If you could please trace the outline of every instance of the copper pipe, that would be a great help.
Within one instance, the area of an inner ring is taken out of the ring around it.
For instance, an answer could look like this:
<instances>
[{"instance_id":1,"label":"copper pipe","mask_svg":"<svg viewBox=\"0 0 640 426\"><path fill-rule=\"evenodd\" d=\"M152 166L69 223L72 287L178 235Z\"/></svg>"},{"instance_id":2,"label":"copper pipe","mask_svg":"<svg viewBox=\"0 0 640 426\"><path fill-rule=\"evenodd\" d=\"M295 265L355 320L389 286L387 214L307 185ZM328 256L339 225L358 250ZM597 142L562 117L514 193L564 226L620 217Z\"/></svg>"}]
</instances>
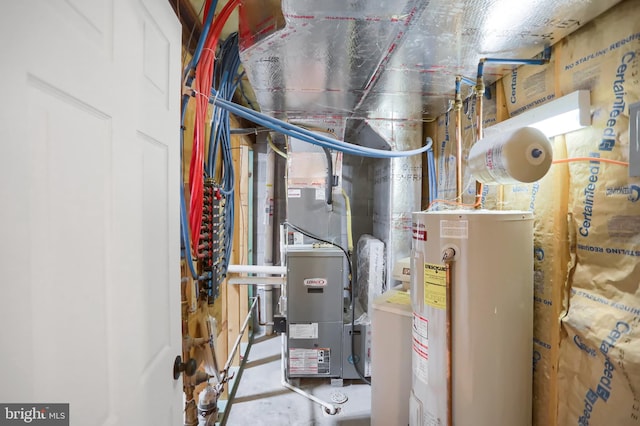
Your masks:
<instances>
[{"instance_id":1,"label":"copper pipe","mask_svg":"<svg viewBox=\"0 0 640 426\"><path fill-rule=\"evenodd\" d=\"M446 267L446 331L447 353L447 423L448 426L453 426L453 394L452 389L453 385L452 370L452 305L453 307L452 299L451 264L449 261L445 263Z\"/></svg>"},{"instance_id":2,"label":"copper pipe","mask_svg":"<svg viewBox=\"0 0 640 426\"><path fill-rule=\"evenodd\" d=\"M185 385L184 390L186 400L185 405L184 426L198 426L197 409L196 403L194 397L194 393L195 387L190 385L188 386Z\"/></svg>"},{"instance_id":3,"label":"copper pipe","mask_svg":"<svg viewBox=\"0 0 640 426\"><path fill-rule=\"evenodd\" d=\"M482 139L483 135L483 99L485 88L483 80L481 76L479 76L477 81L476 92L476 142ZM481 208L482 195L483 191L483 184L479 182L476 182L476 202L477 208Z\"/></svg>"},{"instance_id":4,"label":"copper pipe","mask_svg":"<svg viewBox=\"0 0 640 426\"><path fill-rule=\"evenodd\" d=\"M461 108L457 108L456 111L455 138L456 136L456 195L461 198L463 189L462 161L462 126L461 121L462 119Z\"/></svg>"},{"instance_id":5,"label":"copper pipe","mask_svg":"<svg viewBox=\"0 0 640 426\"><path fill-rule=\"evenodd\" d=\"M455 131L456 153L455 157L456 159L456 194L457 198L460 197L460 201L462 201L463 182L462 167L462 100L460 90L460 86L461 76L456 76L456 88L454 108L455 112Z\"/></svg>"}]
</instances>

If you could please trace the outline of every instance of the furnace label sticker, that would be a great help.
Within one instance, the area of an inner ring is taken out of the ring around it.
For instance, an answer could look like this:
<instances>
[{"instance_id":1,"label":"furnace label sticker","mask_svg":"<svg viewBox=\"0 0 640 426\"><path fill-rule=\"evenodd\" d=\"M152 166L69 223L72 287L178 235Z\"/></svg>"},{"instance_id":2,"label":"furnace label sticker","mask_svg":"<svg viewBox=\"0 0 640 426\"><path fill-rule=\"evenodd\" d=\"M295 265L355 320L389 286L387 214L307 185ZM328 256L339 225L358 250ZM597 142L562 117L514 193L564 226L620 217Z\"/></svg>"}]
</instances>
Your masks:
<instances>
[{"instance_id":1,"label":"furnace label sticker","mask_svg":"<svg viewBox=\"0 0 640 426\"><path fill-rule=\"evenodd\" d=\"M318 339L318 323L305 323L303 324L289 324L289 338L294 339Z\"/></svg>"},{"instance_id":2,"label":"furnace label sticker","mask_svg":"<svg viewBox=\"0 0 640 426\"><path fill-rule=\"evenodd\" d=\"M413 320L412 334L413 364L413 369L417 378L426 384L428 384L428 361L429 357L428 336L428 320L417 313L414 313Z\"/></svg>"},{"instance_id":3,"label":"furnace label sticker","mask_svg":"<svg viewBox=\"0 0 640 426\"><path fill-rule=\"evenodd\" d=\"M297 188L289 188L287 194L289 199L290 198L301 198L302 194L302 193L301 189Z\"/></svg>"},{"instance_id":4,"label":"furnace label sticker","mask_svg":"<svg viewBox=\"0 0 640 426\"><path fill-rule=\"evenodd\" d=\"M446 279L447 269L445 265L424 263L424 302L425 304L438 309L446 309Z\"/></svg>"},{"instance_id":5,"label":"furnace label sticker","mask_svg":"<svg viewBox=\"0 0 640 426\"><path fill-rule=\"evenodd\" d=\"M440 236L443 238L468 239L468 220L440 220Z\"/></svg>"},{"instance_id":6,"label":"furnace label sticker","mask_svg":"<svg viewBox=\"0 0 640 426\"><path fill-rule=\"evenodd\" d=\"M330 374L330 348L309 349L295 348L290 348L289 353L289 373L294 375L309 374Z\"/></svg>"},{"instance_id":7,"label":"furnace label sticker","mask_svg":"<svg viewBox=\"0 0 640 426\"><path fill-rule=\"evenodd\" d=\"M318 374L330 374L330 348L321 348L317 350L318 368Z\"/></svg>"}]
</instances>

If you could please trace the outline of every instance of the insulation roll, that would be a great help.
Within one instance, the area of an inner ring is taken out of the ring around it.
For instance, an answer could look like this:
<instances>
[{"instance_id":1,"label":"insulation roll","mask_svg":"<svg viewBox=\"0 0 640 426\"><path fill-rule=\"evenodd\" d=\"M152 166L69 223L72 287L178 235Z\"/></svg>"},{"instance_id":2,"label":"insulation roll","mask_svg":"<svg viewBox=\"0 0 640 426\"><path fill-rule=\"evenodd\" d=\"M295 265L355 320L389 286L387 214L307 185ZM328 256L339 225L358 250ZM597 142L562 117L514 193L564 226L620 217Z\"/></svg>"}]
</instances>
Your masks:
<instances>
[{"instance_id":1,"label":"insulation roll","mask_svg":"<svg viewBox=\"0 0 640 426\"><path fill-rule=\"evenodd\" d=\"M469 170L478 181L487 184L513 184L521 182L527 183L537 181L545 175L551 166L552 158L552 147L549 140L540 130L530 127L524 127L495 134L482 139L473 145L469 153L468 164Z\"/></svg>"}]
</instances>

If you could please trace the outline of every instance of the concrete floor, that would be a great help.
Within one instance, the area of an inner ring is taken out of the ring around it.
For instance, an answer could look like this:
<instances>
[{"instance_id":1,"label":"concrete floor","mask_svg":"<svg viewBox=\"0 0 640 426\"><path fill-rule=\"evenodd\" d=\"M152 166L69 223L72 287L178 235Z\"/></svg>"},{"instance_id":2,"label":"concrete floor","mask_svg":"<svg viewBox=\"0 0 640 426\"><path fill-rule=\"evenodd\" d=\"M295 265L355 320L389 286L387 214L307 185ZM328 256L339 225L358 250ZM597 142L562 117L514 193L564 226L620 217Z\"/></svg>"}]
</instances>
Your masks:
<instances>
[{"instance_id":1,"label":"concrete floor","mask_svg":"<svg viewBox=\"0 0 640 426\"><path fill-rule=\"evenodd\" d=\"M345 380L342 387L331 386L329 379L302 379L299 384L302 389L327 402L334 404L340 410L334 415L325 414L323 407L296 393L281 386L281 337L275 336L255 337L247 358L235 395L228 413L226 425L235 426L321 425L360 426L370 425L371 407L371 387L362 382ZM347 401L340 404L332 402L332 397L339 397L343 395L347 397Z\"/></svg>"}]
</instances>

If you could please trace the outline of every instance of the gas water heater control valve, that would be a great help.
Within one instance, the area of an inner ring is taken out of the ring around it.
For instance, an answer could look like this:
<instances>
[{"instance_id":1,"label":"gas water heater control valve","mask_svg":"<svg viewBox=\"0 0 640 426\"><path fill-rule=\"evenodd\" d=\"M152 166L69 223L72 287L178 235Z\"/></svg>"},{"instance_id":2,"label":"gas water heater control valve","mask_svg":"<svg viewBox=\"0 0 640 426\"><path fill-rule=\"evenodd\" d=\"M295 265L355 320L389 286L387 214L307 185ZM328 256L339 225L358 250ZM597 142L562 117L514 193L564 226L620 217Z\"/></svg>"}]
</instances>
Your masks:
<instances>
[{"instance_id":1,"label":"gas water heater control valve","mask_svg":"<svg viewBox=\"0 0 640 426\"><path fill-rule=\"evenodd\" d=\"M442 254L442 258L443 262L447 262L453 260L456 254L456 250L452 247L447 247L443 249Z\"/></svg>"}]
</instances>

